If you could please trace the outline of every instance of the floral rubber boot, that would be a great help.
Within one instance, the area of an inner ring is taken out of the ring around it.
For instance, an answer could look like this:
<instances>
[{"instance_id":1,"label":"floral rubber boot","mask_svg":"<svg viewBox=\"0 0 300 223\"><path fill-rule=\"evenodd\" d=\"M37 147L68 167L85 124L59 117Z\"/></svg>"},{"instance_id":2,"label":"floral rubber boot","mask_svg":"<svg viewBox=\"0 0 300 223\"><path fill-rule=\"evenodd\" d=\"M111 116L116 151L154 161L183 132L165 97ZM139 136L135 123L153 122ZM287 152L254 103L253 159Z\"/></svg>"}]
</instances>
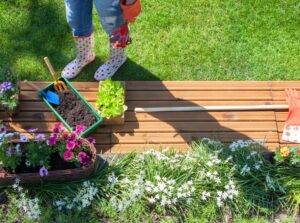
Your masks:
<instances>
[{"instance_id":1,"label":"floral rubber boot","mask_svg":"<svg viewBox=\"0 0 300 223\"><path fill-rule=\"evenodd\" d=\"M110 52L109 61L108 61L101 66L96 72L94 77L97 81L101 81L111 77L115 74L120 67L124 64L127 59L126 55L125 54L125 48L119 47L114 47L112 43L110 46Z\"/></svg>"},{"instance_id":2,"label":"floral rubber boot","mask_svg":"<svg viewBox=\"0 0 300 223\"><path fill-rule=\"evenodd\" d=\"M92 33L90 36L86 37L75 37L75 41L77 46L77 54L75 59L66 66L63 70L61 74L62 77L69 79L75 78L81 71L88 64L93 62L95 58L94 45L94 36Z\"/></svg>"}]
</instances>

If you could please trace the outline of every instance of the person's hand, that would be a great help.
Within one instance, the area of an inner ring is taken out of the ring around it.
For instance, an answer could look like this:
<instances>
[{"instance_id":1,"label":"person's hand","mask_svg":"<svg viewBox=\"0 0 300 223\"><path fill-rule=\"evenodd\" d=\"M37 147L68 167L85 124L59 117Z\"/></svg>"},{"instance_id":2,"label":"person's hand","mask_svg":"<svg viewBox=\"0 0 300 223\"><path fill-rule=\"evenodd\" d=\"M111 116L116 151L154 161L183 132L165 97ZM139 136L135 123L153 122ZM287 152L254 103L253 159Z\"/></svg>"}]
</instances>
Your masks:
<instances>
[{"instance_id":1,"label":"person's hand","mask_svg":"<svg viewBox=\"0 0 300 223\"><path fill-rule=\"evenodd\" d=\"M137 18L139 15L141 11L141 5L140 0L121 0L121 7L123 11L123 16L126 21L126 22L130 23L134 23Z\"/></svg>"}]
</instances>

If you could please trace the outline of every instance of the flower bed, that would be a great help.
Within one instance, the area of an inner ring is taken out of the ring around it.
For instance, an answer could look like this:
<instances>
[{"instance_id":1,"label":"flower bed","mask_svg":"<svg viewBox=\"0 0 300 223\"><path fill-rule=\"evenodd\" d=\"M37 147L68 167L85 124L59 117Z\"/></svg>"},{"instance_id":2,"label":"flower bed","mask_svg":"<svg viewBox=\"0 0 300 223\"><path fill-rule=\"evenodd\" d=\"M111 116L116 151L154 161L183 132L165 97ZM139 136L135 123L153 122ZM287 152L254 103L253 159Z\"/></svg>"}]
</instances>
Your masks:
<instances>
[{"instance_id":1,"label":"flower bed","mask_svg":"<svg viewBox=\"0 0 300 223\"><path fill-rule=\"evenodd\" d=\"M48 137L44 134L35 134L36 129L29 130L30 137L17 132L13 133L7 133L5 127L1 127L0 142L0 162L2 163L0 166L0 183L12 183L17 177L26 183L34 183L42 181L55 181L81 179L91 174L94 168L96 156L96 150L94 146L95 140L91 138L86 139L78 136L85 131L86 127L81 125L77 126L75 131L72 133L65 133L61 123L56 123L53 131Z\"/></svg>"},{"instance_id":2,"label":"flower bed","mask_svg":"<svg viewBox=\"0 0 300 223\"><path fill-rule=\"evenodd\" d=\"M279 148L275 156L275 160L266 158L263 152L263 144L251 141L237 141L227 145L208 139L204 139L198 142L193 143L191 151L185 154L177 153L171 149L149 150L142 153L132 153L116 157L111 162L109 166L99 165L95 173L86 181L67 182L63 184L55 183L24 187L19 181L7 190L8 201L1 217L1 204L0 208L0 221L6 222L6 215L13 219L12 210L17 210L19 219L33 218L39 222L60 222L63 218L67 222L71 222L75 215L79 222L99 221L108 222L263 222L294 222L299 212L299 202L300 168L289 162L290 157L296 148ZM284 156L285 161L281 162L277 161L276 155ZM23 205L17 206L19 200ZM298 198L294 196L298 194Z\"/></svg>"}]
</instances>

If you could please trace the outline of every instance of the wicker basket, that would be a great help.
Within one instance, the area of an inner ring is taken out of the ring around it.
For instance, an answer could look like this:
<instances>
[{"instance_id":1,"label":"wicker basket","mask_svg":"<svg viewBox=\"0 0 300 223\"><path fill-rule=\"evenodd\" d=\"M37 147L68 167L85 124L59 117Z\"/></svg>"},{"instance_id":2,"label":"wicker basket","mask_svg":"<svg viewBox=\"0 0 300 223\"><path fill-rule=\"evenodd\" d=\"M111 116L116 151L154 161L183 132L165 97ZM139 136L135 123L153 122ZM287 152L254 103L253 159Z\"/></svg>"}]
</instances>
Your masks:
<instances>
[{"instance_id":1,"label":"wicker basket","mask_svg":"<svg viewBox=\"0 0 300 223\"><path fill-rule=\"evenodd\" d=\"M71 169L62 170L48 171L48 175L42 177L37 173L12 174L1 172L0 173L0 185L7 184L12 184L14 183L16 178L20 179L22 183L29 184L36 184L46 182L55 182L70 181L82 179L87 177L93 173L95 169L97 156L96 155L96 149L94 145L90 143L86 140L86 143L88 143L91 151L92 155L91 163L88 165L83 167Z\"/></svg>"}]
</instances>

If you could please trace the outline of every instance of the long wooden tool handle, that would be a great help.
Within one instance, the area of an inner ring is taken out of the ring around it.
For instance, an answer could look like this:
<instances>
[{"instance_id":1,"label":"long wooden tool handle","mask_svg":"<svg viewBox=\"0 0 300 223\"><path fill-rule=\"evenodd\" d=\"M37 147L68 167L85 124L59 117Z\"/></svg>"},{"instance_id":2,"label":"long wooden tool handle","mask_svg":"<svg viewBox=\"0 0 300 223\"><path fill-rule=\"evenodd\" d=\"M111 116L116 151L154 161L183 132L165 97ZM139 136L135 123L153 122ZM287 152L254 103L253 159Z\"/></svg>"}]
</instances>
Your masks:
<instances>
[{"instance_id":1,"label":"long wooden tool handle","mask_svg":"<svg viewBox=\"0 0 300 223\"><path fill-rule=\"evenodd\" d=\"M30 82L29 82L26 80L22 81L27 84L34 89L39 92L41 89L39 88L35 85Z\"/></svg>"},{"instance_id":2,"label":"long wooden tool handle","mask_svg":"<svg viewBox=\"0 0 300 223\"><path fill-rule=\"evenodd\" d=\"M49 58L48 57L44 57L44 60L51 74L55 81L58 81L56 74L51 63L50 62Z\"/></svg>"},{"instance_id":3,"label":"long wooden tool handle","mask_svg":"<svg viewBox=\"0 0 300 223\"><path fill-rule=\"evenodd\" d=\"M289 109L289 105L251 105L247 106L201 106L181 107L165 107L139 108L135 108L134 112L163 112L182 111L222 111L237 110L241 111L262 110L278 110Z\"/></svg>"}]
</instances>

